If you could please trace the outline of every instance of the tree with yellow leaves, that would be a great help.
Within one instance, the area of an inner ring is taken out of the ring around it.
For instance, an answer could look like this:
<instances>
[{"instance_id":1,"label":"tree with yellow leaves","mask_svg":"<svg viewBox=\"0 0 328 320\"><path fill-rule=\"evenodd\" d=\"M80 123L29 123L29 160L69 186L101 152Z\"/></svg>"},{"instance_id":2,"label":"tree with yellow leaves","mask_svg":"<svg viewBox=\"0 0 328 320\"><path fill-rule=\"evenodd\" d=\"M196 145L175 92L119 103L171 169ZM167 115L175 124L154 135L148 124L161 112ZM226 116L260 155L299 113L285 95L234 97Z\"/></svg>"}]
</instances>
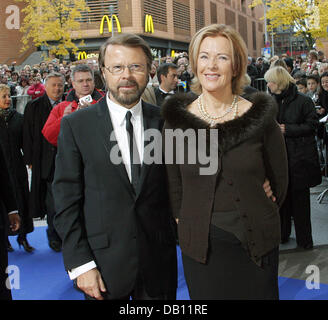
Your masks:
<instances>
[{"instance_id":1,"label":"tree with yellow leaves","mask_svg":"<svg viewBox=\"0 0 328 320\"><path fill-rule=\"evenodd\" d=\"M296 37L297 36L302 36L305 40L309 48L312 49L316 41L320 42L320 38L327 38L328 14L328 0L253 0L251 7L254 7L260 5L267 5L266 17L269 22L268 27L268 31L272 31L277 28L280 27L287 29L294 27Z\"/></svg>"},{"instance_id":2,"label":"tree with yellow leaves","mask_svg":"<svg viewBox=\"0 0 328 320\"><path fill-rule=\"evenodd\" d=\"M32 42L35 47L42 46L48 47L49 53L60 56L64 56L68 54L70 49L74 54L78 50L77 46L73 43L71 36L71 32L80 29L80 22L77 20L82 17L82 13L90 10L85 0L15 0L18 2L25 2L26 6L22 11L25 15L20 31L24 34L22 40L23 46L21 51L24 51L29 48Z\"/></svg>"}]
</instances>

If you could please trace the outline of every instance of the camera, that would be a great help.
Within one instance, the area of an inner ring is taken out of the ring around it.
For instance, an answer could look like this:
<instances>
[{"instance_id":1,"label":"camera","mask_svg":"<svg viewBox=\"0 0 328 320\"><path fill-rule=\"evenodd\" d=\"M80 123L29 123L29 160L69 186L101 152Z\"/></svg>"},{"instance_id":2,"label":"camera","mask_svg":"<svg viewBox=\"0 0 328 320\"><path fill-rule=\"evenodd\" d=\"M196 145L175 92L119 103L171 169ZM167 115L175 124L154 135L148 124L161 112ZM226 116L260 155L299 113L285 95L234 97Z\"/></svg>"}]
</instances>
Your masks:
<instances>
[{"instance_id":1,"label":"camera","mask_svg":"<svg viewBox=\"0 0 328 320\"><path fill-rule=\"evenodd\" d=\"M91 95L86 95L88 96L85 96L79 99L79 103L81 104L90 103L92 102L92 98Z\"/></svg>"}]
</instances>

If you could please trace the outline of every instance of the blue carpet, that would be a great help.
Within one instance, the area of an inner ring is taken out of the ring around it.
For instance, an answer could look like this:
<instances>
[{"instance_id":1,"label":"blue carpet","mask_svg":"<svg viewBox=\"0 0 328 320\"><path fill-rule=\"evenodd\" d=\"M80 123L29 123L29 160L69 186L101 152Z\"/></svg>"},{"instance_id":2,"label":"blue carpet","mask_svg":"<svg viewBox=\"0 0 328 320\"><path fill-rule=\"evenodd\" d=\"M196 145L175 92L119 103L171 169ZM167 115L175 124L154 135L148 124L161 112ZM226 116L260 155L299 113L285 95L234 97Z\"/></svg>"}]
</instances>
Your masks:
<instances>
[{"instance_id":1,"label":"blue carpet","mask_svg":"<svg viewBox=\"0 0 328 320\"><path fill-rule=\"evenodd\" d=\"M12 290L13 300L80 300L84 299L83 294L74 289L72 283L64 269L62 254L55 252L49 248L46 235L46 227L37 227L34 232L28 235L28 239L30 244L37 249L31 254L26 253L23 248L19 249L16 241L16 237L10 237L10 241L15 251L9 254L9 265L19 266L20 288ZM316 289L310 290L306 288L305 281L301 280L279 277L280 300L328 300L328 285L324 284L320 284L320 289ZM178 270L179 268L177 300L189 300L188 290L185 282L182 265L180 249L178 247Z\"/></svg>"}]
</instances>

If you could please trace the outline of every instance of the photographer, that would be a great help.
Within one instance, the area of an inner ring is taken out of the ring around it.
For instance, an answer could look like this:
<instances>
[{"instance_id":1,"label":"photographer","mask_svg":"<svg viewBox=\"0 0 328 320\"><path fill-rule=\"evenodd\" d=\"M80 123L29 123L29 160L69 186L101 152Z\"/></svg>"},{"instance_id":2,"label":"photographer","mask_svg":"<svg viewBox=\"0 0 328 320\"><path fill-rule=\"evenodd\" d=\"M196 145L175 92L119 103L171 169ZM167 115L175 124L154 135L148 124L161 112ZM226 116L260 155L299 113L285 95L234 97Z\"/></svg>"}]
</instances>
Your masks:
<instances>
[{"instance_id":1,"label":"photographer","mask_svg":"<svg viewBox=\"0 0 328 320\"><path fill-rule=\"evenodd\" d=\"M75 67L72 72L71 77L73 89L69 91L65 101L62 102L53 108L43 128L42 133L49 143L57 147L57 139L59 134L61 118L77 110L98 102L104 95L102 92L95 88L94 78L94 74L89 66L80 64Z\"/></svg>"},{"instance_id":2,"label":"photographer","mask_svg":"<svg viewBox=\"0 0 328 320\"><path fill-rule=\"evenodd\" d=\"M186 82L186 87L185 91L190 91L190 87L192 78L193 78L193 74L190 67L188 57L184 55L180 55L175 62L178 68L177 71L179 79L180 80L179 83L184 82Z\"/></svg>"}]
</instances>

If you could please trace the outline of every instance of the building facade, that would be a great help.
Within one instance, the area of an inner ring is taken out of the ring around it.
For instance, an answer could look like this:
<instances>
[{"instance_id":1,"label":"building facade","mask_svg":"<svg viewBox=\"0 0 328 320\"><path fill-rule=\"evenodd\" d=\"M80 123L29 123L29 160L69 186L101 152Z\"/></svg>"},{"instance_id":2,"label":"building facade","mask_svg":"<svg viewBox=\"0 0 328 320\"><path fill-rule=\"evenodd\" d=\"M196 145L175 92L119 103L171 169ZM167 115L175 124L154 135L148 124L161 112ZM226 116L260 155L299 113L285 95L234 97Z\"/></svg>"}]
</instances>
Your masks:
<instances>
[{"instance_id":1,"label":"building facade","mask_svg":"<svg viewBox=\"0 0 328 320\"><path fill-rule=\"evenodd\" d=\"M35 49L35 47L23 52L19 52L22 46L21 43L22 33L19 31L23 17L22 10L24 8L24 4L20 2L19 3L14 0L0 0L0 5L0 64L10 64L15 60L19 64L27 58Z\"/></svg>"},{"instance_id":2,"label":"building facade","mask_svg":"<svg viewBox=\"0 0 328 320\"><path fill-rule=\"evenodd\" d=\"M90 55L97 53L100 46L112 33L108 28L108 21L104 15L110 18L114 14L114 33L121 32L135 33L143 37L150 45L156 54L163 56L170 54L172 50L179 51L187 51L192 36L201 28L212 23L222 23L233 26L241 35L245 41L250 55L254 57L259 56L264 45L264 21L260 20L263 15L262 7L248 8L252 0L85 0L91 11L83 13L80 32L72 32L72 38L77 39L75 43L80 43L80 38L84 39L84 45L80 48L80 52L85 52ZM1 34L0 41L1 52L0 57L0 63L7 63L16 59L19 65L29 53L19 54L21 34L18 29L12 29L4 28L5 19L1 19L1 28L5 32ZM1 0L0 9L0 15L8 20L10 15L5 13L9 6L15 6L19 8L20 12L19 20L22 21L21 10L23 4L10 0ZM99 29L103 21L103 32ZM48 48L39 48L43 51Z\"/></svg>"},{"instance_id":3,"label":"building facade","mask_svg":"<svg viewBox=\"0 0 328 320\"><path fill-rule=\"evenodd\" d=\"M198 30L207 25L214 23L224 23L232 26L241 34L247 45L250 55L255 57L261 54L261 49L264 45L264 24L260 19L263 15L263 8L248 8L252 0L107 0L103 1L89 0L87 2L91 12L84 13L81 20L82 24L82 37L85 43L85 47L80 48L88 53L99 48L104 39L111 35L107 28L107 22L104 23L104 33L100 34L100 26L103 16L114 14L118 19L122 32L134 33L143 37L150 45L155 50L162 56L170 54L171 50L180 51L187 51L191 38ZM148 26L149 20L150 16L153 24L153 29ZM114 33L118 32L118 28L116 23L114 23ZM74 36L78 36L77 32Z\"/></svg>"}]
</instances>

